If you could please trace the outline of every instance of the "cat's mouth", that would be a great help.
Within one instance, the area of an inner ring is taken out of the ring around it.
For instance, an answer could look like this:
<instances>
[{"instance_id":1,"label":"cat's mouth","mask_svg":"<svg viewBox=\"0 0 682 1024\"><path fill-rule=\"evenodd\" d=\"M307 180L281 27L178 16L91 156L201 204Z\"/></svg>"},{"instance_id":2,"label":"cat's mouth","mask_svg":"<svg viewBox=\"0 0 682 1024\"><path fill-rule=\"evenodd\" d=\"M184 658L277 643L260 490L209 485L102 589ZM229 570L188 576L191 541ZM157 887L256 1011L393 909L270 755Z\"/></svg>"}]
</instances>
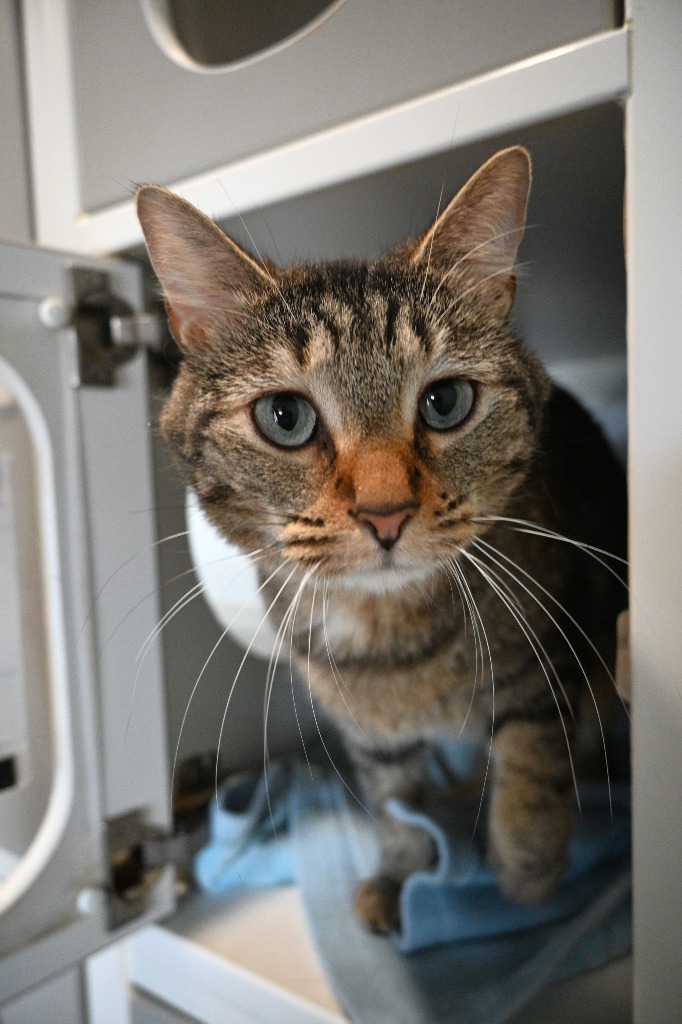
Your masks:
<instances>
[{"instance_id":1,"label":"cat's mouth","mask_svg":"<svg viewBox=\"0 0 682 1024\"><path fill-rule=\"evenodd\" d=\"M337 583L349 590L361 591L366 593L379 594L396 591L412 584L423 583L434 573L435 567L423 563L419 565L397 564L388 552L385 557L384 564L358 567L340 574L336 577Z\"/></svg>"}]
</instances>

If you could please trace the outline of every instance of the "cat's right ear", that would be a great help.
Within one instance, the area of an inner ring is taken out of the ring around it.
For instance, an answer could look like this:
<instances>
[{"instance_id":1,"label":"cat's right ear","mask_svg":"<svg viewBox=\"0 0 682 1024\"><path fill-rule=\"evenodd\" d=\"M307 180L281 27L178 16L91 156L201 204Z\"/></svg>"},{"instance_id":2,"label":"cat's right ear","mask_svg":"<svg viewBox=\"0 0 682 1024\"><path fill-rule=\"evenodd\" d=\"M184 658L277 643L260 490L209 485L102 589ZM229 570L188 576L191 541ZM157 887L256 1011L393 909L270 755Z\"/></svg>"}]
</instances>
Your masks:
<instances>
[{"instance_id":1,"label":"cat's right ear","mask_svg":"<svg viewBox=\"0 0 682 1024\"><path fill-rule=\"evenodd\" d=\"M170 328L178 345L186 354L207 352L211 347L214 334L210 328L217 314L240 316L248 295L267 286L270 278L249 255L230 239L208 218L189 203L160 186L148 185L137 189L136 207L152 266L163 288Z\"/></svg>"}]
</instances>

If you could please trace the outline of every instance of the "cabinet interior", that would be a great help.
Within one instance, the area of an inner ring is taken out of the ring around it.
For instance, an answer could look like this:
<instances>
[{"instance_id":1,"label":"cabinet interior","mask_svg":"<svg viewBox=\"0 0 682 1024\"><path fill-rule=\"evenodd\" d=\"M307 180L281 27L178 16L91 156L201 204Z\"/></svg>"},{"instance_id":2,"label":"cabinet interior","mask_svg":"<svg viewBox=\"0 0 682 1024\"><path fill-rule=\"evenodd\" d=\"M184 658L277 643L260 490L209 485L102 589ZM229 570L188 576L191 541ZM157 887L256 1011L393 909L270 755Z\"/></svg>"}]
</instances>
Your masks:
<instances>
[{"instance_id":1,"label":"cabinet interior","mask_svg":"<svg viewBox=\"0 0 682 1024\"><path fill-rule=\"evenodd\" d=\"M625 277L622 224L624 171L622 107L608 104L459 149L455 139L449 152L276 205L223 222L221 226L250 251L281 264L301 260L372 257L424 229L435 218L440 198L445 204L488 156L504 146L521 143L531 151L534 173L526 234L519 253L520 269L513 322L520 335L564 385L575 391L604 424L620 454L625 455ZM227 638L210 661L185 717L189 696L206 657L221 634L202 598L191 602L163 632L171 759L179 740L179 759L215 750L227 691L243 654ZM220 753L226 769L263 765L263 689L268 663L251 658L232 698ZM184 494L161 443L155 439L158 537L184 531ZM279 668L269 719L268 735L271 754L301 747L287 668ZM192 575L176 579L192 567L181 540L159 546L162 612L166 612L194 582ZM155 367L154 416L168 384L168 371ZM304 719L305 733L315 729L310 716ZM300 714L307 701L306 695L296 703Z\"/></svg>"}]
</instances>

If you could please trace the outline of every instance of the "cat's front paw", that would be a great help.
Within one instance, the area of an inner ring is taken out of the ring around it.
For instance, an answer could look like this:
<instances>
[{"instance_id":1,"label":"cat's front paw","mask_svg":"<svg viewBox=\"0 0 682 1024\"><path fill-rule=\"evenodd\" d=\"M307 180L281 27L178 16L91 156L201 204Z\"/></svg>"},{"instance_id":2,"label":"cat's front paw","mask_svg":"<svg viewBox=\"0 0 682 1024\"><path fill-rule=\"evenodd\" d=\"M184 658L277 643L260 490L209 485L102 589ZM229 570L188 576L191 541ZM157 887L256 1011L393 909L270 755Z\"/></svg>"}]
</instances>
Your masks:
<instances>
[{"instance_id":1,"label":"cat's front paw","mask_svg":"<svg viewBox=\"0 0 682 1024\"><path fill-rule=\"evenodd\" d=\"M387 935L400 929L400 909L399 905L401 884L385 875L378 875L361 883L356 890L354 903L356 913L365 926L374 933Z\"/></svg>"},{"instance_id":2,"label":"cat's front paw","mask_svg":"<svg viewBox=\"0 0 682 1024\"><path fill-rule=\"evenodd\" d=\"M547 858L542 856L516 855L509 858L500 855L493 847L488 854L488 861L495 874L501 891L510 901L521 905L530 906L544 903L552 896L564 875L566 870L566 857L560 855Z\"/></svg>"}]
</instances>

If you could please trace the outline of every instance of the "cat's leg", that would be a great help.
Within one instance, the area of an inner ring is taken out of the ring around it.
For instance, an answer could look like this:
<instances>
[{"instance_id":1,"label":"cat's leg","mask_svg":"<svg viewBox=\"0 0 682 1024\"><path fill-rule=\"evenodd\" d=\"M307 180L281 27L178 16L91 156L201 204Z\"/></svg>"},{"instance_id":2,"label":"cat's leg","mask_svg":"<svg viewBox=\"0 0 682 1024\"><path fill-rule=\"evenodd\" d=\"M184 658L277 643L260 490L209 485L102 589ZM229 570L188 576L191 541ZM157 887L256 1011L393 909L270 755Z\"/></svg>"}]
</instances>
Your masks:
<instances>
[{"instance_id":1,"label":"cat's leg","mask_svg":"<svg viewBox=\"0 0 682 1024\"><path fill-rule=\"evenodd\" d=\"M402 746L374 748L349 741L347 746L355 766L362 789L375 815L378 832L380 858L378 873L358 886L355 898L355 909L359 917L370 930L384 934L400 929L399 901L401 887L406 878L414 872L428 867L434 862L435 850L432 840L426 832L396 819L386 808L386 802L391 798L397 797L413 805L421 803L427 777L426 748L421 742Z\"/></svg>"},{"instance_id":2,"label":"cat's leg","mask_svg":"<svg viewBox=\"0 0 682 1024\"><path fill-rule=\"evenodd\" d=\"M566 736L560 721L553 722L511 719L495 731L493 742L493 782L488 824L488 860L496 874L501 889L509 899L522 904L541 903L550 896L565 873L567 862L567 847L574 823L574 783Z\"/></svg>"}]
</instances>

